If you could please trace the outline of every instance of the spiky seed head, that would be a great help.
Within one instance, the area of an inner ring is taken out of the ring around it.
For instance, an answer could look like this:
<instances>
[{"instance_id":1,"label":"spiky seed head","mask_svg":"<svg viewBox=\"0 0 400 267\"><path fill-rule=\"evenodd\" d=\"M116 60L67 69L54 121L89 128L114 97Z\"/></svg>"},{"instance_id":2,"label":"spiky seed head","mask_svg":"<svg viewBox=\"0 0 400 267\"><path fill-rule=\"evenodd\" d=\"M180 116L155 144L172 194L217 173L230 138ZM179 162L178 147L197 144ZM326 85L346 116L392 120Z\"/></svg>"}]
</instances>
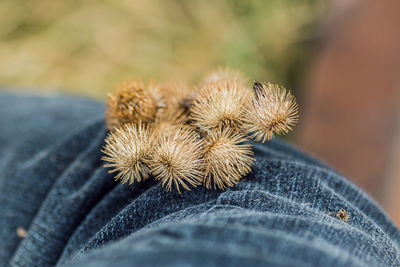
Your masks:
<instances>
[{"instance_id":1,"label":"spiky seed head","mask_svg":"<svg viewBox=\"0 0 400 267\"><path fill-rule=\"evenodd\" d=\"M214 189L218 188L224 190L228 187L233 186L239 182L241 178L249 173L254 162L252 147L251 145L244 143L248 140L243 134L225 128L224 130L216 131L205 137L204 160L203 169L205 173L204 180L204 184L206 188L210 188L213 184Z\"/></svg>"},{"instance_id":2,"label":"spiky seed head","mask_svg":"<svg viewBox=\"0 0 400 267\"><path fill-rule=\"evenodd\" d=\"M162 135L158 137L158 142L154 150L152 158L149 164L151 172L156 180L160 180L162 185L170 192L174 186L180 194L180 189L181 185L185 190L190 190L189 185L196 187L196 186L201 184L202 178L201 165L202 167L202 144L198 137L199 136L190 129L180 128L175 131L167 135Z\"/></svg>"},{"instance_id":3,"label":"spiky seed head","mask_svg":"<svg viewBox=\"0 0 400 267\"><path fill-rule=\"evenodd\" d=\"M180 128L187 128L193 130L195 128L188 123L188 111L194 96L194 93L186 86L182 83L165 84L161 86L159 91L163 98L165 102L165 106L164 106L158 110L153 126L154 128L154 132L159 136L163 135L167 135L178 130Z\"/></svg>"},{"instance_id":4,"label":"spiky seed head","mask_svg":"<svg viewBox=\"0 0 400 267\"><path fill-rule=\"evenodd\" d=\"M180 114L169 113L167 114L163 114L165 115L160 118L155 120L154 124L152 124L153 130L156 136L169 135L180 129L187 129L193 131L193 133L198 135L200 139L199 133L196 132L196 128L195 127L191 125L186 123L187 121L187 117Z\"/></svg>"},{"instance_id":5,"label":"spiky seed head","mask_svg":"<svg viewBox=\"0 0 400 267\"><path fill-rule=\"evenodd\" d=\"M103 148L102 152L106 155L101 158L107 163L103 165L110 168L109 173L117 172L115 180L120 180L123 184L129 181L131 185L135 180L139 182L148 178L150 173L148 163L151 158L152 151L154 146L154 137L148 126L141 123L136 124L125 124L122 128L117 128L107 136L106 141L105 139L106 144Z\"/></svg>"},{"instance_id":6,"label":"spiky seed head","mask_svg":"<svg viewBox=\"0 0 400 267\"><path fill-rule=\"evenodd\" d=\"M246 107L244 129L257 141L264 142L269 139L273 138L274 134L287 134L296 124L298 120L298 106L293 95L283 87L276 84L254 82L254 93L252 99Z\"/></svg>"},{"instance_id":7,"label":"spiky seed head","mask_svg":"<svg viewBox=\"0 0 400 267\"><path fill-rule=\"evenodd\" d=\"M231 128L239 130L243 122L243 116L245 109L245 104L248 102L252 92L247 88L240 85L234 82L221 82L208 85L201 90L195 99L190 110L189 120L192 120L193 125L197 127L204 132L208 132L216 129Z\"/></svg>"},{"instance_id":8,"label":"spiky seed head","mask_svg":"<svg viewBox=\"0 0 400 267\"><path fill-rule=\"evenodd\" d=\"M184 82L172 82L161 85L159 89L159 93L165 101L164 107L159 110L157 114L157 120L162 121L174 119L173 123L187 123L188 119L188 113L193 100L195 96L194 90Z\"/></svg>"},{"instance_id":9,"label":"spiky seed head","mask_svg":"<svg viewBox=\"0 0 400 267\"><path fill-rule=\"evenodd\" d=\"M106 101L107 108L106 111L106 120L108 129L111 130L122 126L126 123L136 123L140 122L146 123L150 122L154 119L157 109L157 102L149 90L141 80L131 80L133 81L126 82L116 89L114 94L109 94Z\"/></svg>"},{"instance_id":10,"label":"spiky seed head","mask_svg":"<svg viewBox=\"0 0 400 267\"><path fill-rule=\"evenodd\" d=\"M242 86L244 86L247 84L248 80L241 72L227 68L221 68L221 67L216 70L208 74L203 81L203 86L207 84L210 84L222 82L232 82Z\"/></svg>"},{"instance_id":11,"label":"spiky seed head","mask_svg":"<svg viewBox=\"0 0 400 267\"><path fill-rule=\"evenodd\" d=\"M166 106L166 101L162 93L164 85L156 82L154 81L150 81L147 87L147 90L155 101L157 105L157 110L156 117L159 110L165 108Z\"/></svg>"}]
</instances>

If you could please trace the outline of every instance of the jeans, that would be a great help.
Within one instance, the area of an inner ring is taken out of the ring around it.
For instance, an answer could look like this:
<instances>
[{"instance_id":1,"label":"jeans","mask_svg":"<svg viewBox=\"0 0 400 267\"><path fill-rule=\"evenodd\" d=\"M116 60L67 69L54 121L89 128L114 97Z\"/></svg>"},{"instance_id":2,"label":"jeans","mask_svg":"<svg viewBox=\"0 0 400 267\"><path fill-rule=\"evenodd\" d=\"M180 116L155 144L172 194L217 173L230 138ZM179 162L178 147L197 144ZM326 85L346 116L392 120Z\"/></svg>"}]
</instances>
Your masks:
<instances>
[{"instance_id":1,"label":"jeans","mask_svg":"<svg viewBox=\"0 0 400 267\"><path fill-rule=\"evenodd\" d=\"M0 248L0 266L85 266L92 267L112 266L116 267L137 266L400 266L400 232L378 205L360 189L324 164L279 140L270 141L263 145L254 144L256 162L251 173L235 186L223 191L199 187L182 193L168 192L152 179L129 186L117 183L102 165L101 150L106 135L103 105L95 101L65 96L27 96L0 93ZM348 222L336 216L341 208L348 213ZM17 229L27 231L26 236L17 233Z\"/></svg>"}]
</instances>

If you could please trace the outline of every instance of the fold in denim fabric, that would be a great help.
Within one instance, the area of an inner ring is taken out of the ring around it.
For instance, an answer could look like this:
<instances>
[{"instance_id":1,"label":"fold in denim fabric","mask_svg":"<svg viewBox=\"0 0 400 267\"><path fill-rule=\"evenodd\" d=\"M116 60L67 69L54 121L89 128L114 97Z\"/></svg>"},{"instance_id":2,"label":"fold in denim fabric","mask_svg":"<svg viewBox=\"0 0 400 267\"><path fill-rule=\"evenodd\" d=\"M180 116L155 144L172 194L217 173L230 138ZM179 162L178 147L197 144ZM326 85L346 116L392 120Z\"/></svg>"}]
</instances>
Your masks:
<instances>
[{"instance_id":1,"label":"fold in denim fabric","mask_svg":"<svg viewBox=\"0 0 400 267\"><path fill-rule=\"evenodd\" d=\"M102 166L100 150L106 133L104 122L103 105L94 101L70 97L52 97L22 96L0 93L0 168L0 266L215 266L400 266L400 232L374 201L354 185L331 169L287 144L276 140L263 145L255 144L256 162L251 173L237 185L224 191L208 190L202 187L181 193L168 192L152 179L130 186L116 183ZM349 219L346 223L335 216L340 209L346 210ZM17 234L17 228L27 230L26 238Z\"/></svg>"}]
</instances>

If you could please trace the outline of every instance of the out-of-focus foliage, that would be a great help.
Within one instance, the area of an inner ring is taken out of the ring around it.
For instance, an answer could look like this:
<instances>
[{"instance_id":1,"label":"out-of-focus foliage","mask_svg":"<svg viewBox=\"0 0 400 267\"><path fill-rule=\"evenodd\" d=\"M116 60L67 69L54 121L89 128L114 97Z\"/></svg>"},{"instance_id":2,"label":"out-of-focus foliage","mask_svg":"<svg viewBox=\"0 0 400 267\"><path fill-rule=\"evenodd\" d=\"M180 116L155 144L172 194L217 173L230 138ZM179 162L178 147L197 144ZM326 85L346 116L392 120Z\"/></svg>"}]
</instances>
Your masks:
<instances>
[{"instance_id":1,"label":"out-of-focus foliage","mask_svg":"<svg viewBox=\"0 0 400 267\"><path fill-rule=\"evenodd\" d=\"M275 81L288 86L294 86L302 72L303 63L307 55L308 44L314 35L315 23L322 15L325 6L318 0L170 0L151 0L147 1L129 0L89 0L83 1L43 0L39 1L1 0L0 5L0 82L2 86L38 87L51 88L98 97L102 96L122 80L135 76L165 80L170 79L183 78L194 82L206 72L218 66L229 66L240 69L252 78Z\"/></svg>"}]
</instances>

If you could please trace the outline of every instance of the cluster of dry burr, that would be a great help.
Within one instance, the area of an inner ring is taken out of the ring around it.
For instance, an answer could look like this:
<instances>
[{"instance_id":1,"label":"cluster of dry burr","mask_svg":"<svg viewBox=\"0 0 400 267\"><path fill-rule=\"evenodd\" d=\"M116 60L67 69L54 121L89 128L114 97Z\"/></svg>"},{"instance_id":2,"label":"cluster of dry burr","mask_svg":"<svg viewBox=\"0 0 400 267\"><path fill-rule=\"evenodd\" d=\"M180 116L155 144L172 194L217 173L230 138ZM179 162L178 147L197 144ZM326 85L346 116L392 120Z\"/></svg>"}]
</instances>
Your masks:
<instances>
[{"instance_id":1,"label":"cluster of dry burr","mask_svg":"<svg viewBox=\"0 0 400 267\"><path fill-rule=\"evenodd\" d=\"M227 69L220 69L208 75L199 85L192 87L182 83L172 83L166 84L150 83L146 84L138 79L124 83L107 97L106 121L109 131L103 151L105 155L101 158L107 163L103 166L110 168L110 173L116 173L115 180L130 184L152 178L161 181L162 186L170 191L174 188L180 193L182 188L188 190L199 185L223 190L238 183L240 179L249 173L254 162L252 146L249 139L262 143L272 138L275 134L285 134L294 127L298 119L298 107L292 94L281 86L269 83L254 82L251 86L241 73Z\"/></svg>"}]
</instances>

